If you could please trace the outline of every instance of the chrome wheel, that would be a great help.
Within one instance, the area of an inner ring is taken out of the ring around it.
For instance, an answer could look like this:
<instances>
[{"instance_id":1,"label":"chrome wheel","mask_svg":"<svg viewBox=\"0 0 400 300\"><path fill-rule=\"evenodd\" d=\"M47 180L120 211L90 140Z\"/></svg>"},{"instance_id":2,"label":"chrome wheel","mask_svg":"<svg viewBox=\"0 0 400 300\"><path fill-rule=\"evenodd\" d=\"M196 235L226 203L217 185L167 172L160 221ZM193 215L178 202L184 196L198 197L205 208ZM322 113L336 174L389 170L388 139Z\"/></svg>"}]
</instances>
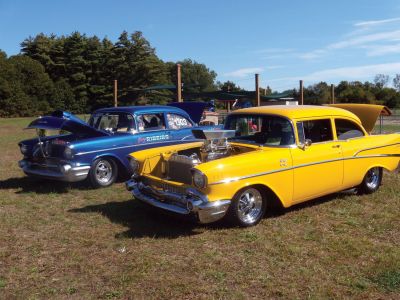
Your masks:
<instances>
[{"instance_id":1,"label":"chrome wheel","mask_svg":"<svg viewBox=\"0 0 400 300\"><path fill-rule=\"evenodd\" d=\"M245 190L238 196L237 215L242 223L249 224L249 225L257 222L261 217L263 213L263 198L259 190L255 188L250 188Z\"/></svg>"},{"instance_id":2,"label":"chrome wheel","mask_svg":"<svg viewBox=\"0 0 400 300\"><path fill-rule=\"evenodd\" d=\"M365 183L367 187L371 190L376 190L378 187L380 183L380 177L381 179L380 173L380 169L377 167L370 169L367 173L365 179Z\"/></svg>"},{"instance_id":3,"label":"chrome wheel","mask_svg":"<svg viewBox=\"0 0 400 300\"><path fill-rule=\"evenodd\" d=\"M378 190L380 186L381 185L383 172L381 167L374 167L370 169L369 169L365 175L363 180L361 184L357 187L357 190L358 194L369 194L374 192Z\"/></svg>"},{"instance_id":4,"label":"chrome wheel","mask_svg":"<svg viewBox=\"0 0 400 300\"><path fill-rule=\"evenodd\" d=\"M110 163L106 160L101 160L96 164L95 169L95 176L97 181L101 184L106 184L110 181L113 176L113 169Z\"/></svg>"}]
</instances>

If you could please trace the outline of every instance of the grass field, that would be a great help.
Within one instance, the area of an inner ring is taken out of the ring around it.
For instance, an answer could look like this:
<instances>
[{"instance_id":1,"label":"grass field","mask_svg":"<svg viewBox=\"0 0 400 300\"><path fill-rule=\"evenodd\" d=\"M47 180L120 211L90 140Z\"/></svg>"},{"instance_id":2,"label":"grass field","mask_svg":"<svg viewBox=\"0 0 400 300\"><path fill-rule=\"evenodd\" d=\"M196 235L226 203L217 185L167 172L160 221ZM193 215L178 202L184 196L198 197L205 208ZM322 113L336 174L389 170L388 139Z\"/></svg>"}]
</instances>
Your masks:
<instances>
[{"instance_id":1,"label":"grass field","mask_svg":"<svg viewBox=\"0 0 400 300\"><path fill-rule=\"evenodd\" d=\"M0 119L0 299L79 299L98 298L102 299L153 298L205 299L216 298L239 299L257 298L312 299L330 298L383 299L400 299L400 182L398 174L385 173L383 185L377 193L366 196L357 196L350 193L335 194L286 210L282 213L265 218L258 226L249 229L229 228L221 224L203 226L152 211L132 199L121 182L108 189L93 190L82 184L71 185L46 181L33 181L25 177L16 165L21 156L16 142L31 136L32 132L21 130L30 120L29 119Z\"/></svg>"}]
</instances>

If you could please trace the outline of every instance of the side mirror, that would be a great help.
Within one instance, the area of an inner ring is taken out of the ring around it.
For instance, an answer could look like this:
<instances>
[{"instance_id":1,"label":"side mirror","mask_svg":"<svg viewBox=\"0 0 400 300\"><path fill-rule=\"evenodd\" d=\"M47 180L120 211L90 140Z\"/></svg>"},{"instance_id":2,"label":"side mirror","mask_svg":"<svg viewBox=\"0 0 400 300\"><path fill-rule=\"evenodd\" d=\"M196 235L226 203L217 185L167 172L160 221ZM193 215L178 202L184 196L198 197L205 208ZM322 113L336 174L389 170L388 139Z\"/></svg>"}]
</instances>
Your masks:
<instances>
[{"instance_id":1,"label":"side mirror","mask_svg":"<svg viewBox=\"0 0 400 300\"><path fill-rule=\"evenodd\" d=\"M307 149L306 148L311 146L312 145L312 141L309 139L305 139L304 143L299 144L299 148L303 150Z\"/></svg>"}]
</instances>

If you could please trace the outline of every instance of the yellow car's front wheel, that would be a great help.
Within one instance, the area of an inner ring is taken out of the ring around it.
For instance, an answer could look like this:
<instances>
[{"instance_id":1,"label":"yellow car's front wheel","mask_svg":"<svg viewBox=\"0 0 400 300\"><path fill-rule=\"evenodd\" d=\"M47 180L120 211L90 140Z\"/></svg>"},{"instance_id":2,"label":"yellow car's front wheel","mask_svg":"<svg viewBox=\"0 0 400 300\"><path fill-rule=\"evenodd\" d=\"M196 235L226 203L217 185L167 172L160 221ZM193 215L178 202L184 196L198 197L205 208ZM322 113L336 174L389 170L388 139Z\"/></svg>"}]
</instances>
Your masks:
<instances>
[{"instance_id":1,"label":"yellow car's front wheel","mask_svg":"<svg viewBox=\"0 0 400 300\"><path fill-rule=\"evenodd\" d=\"M234 197L230 206L227 217L231 222L235 224L243 227L247 227L255 225L259 223L265 214L267 206L267 202L265 193L257 187L246 187L239 191Z\"/></svg>"}]
</instances>

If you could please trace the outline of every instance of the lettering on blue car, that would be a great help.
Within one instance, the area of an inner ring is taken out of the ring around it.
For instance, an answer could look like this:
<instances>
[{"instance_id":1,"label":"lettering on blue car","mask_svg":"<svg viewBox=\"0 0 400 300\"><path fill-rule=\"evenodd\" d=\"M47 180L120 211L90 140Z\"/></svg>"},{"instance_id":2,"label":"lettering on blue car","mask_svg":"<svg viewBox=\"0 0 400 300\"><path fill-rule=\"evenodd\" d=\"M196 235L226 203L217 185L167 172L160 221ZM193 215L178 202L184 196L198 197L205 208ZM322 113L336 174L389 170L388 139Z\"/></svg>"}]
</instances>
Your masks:
<instances>
[{"instance_id":1,"label":"lettering on blue car","mask_svg":"<svg viewBox=\"0 0 400 300\"><path fill-rule=\"evenodd\" d=\"M146 137L142 137L138 139L138 143L142 143L151 142L161 141L170 139L169 133L165 135L159 135Z\"/></svg>"}]
</instances>

